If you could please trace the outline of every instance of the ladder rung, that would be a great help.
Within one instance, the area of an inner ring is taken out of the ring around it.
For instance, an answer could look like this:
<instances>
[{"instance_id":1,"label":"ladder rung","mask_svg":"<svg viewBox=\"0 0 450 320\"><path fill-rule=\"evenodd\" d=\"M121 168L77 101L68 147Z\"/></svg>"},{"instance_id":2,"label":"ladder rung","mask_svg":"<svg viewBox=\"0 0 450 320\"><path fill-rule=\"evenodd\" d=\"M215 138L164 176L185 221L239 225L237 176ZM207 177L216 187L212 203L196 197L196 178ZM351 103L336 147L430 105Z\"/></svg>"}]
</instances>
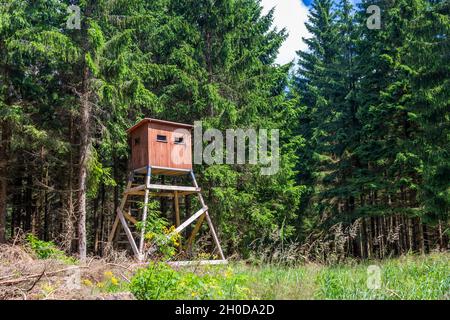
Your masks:
<instances>
[{"instance_id":1,"label":"ladder rung","mask_svg":"<svg viewBox=\"0 0 450 320\"><path fill-rule=\"evenodd\" d=\"M151 189L161 190L178 191L179 191L200 192L201 190L202 189L194 187L188 186L180 186L166 185L150 184L149 187Z\"/></svg>"},{"instance_id":2,"label":"ladder rung","mask_svg":"<svg viewBox=\"0 0 450 320\"><path fill-rule=\"evenodd\" d=\"M200 188L188 186L179 186L165 185L149 184L149 189L159 190L174 191L179 191L184 192L182 191L191 192L200 192L201 190ZM134 193L145 190L145 185L140 185L140 186L132 188L126 189L125 192L126 194Z\"/></svg>"}]
</instances>

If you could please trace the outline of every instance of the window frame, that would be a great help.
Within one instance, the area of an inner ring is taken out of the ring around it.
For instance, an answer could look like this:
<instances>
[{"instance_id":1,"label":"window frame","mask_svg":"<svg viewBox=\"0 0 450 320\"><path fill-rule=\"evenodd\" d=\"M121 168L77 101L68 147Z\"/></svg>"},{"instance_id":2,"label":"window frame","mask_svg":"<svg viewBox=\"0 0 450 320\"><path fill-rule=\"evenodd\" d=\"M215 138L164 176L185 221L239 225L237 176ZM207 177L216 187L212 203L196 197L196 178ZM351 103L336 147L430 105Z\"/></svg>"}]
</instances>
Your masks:
<instances>
[{"instance_id":1,"label":"window frame","mask_svg":"<svg viewBox=\"0 0 450 320\"><path fill-rule=\"evenodd\" d=\"M185 139L185 137L183 136L175 136L174 139L173 143L177 145L184 145L186 144ZM180 141L177 141L177 139L180 139Z\"/></svg>"},{"instance_id":2,"label":"window frame","mask_svg":"<svg viewBox=\"0 0 450 320\"><path fill-rule=\"evenodd\" d=\"M159 134L156 135L156 140L157 142L166 143L168 142L167 135ZM163 137L163 139L160 138Z\"/></svg>"}]
</instances>

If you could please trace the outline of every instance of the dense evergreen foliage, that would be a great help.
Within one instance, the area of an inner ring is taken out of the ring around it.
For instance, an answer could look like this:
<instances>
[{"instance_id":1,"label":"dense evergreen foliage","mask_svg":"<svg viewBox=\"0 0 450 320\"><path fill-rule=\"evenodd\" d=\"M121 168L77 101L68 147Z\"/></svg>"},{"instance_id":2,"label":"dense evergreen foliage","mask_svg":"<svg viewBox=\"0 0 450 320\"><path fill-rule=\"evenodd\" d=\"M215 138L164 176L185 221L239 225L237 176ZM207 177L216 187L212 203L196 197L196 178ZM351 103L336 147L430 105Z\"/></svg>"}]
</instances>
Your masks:
<instances>
[{"instance_id":1,"label":"dense evergreen foliage","mask_svg":"<svg viewBox=\"0 0 450 320\"><path fill-rule=\"evenodd\" d=\"M287 33L273 27L273 10L264 16L259 0L122 0L78 1L81 11L81 29L71 29L66 27L68 2L56 0L0 0L0 242L15 238L19 230L32 233L44 240L55 240L69 252L79 251L82 259L87 253L102 254L126 180L129 149L125 130L145 116L187 123L202 120L204 127L222 130L239 128L280 129L281 169L274 175L261 175L259 165L241 164L196 165L195 170L227 253L246 257L265 248L285 250L289 241L306 257L351 256L366 258L401 254L411 250L419 252L448 247L449 237L450 182L449 55L450 5L448 1L400 0L364 1L355 9L349 0L317 0L313 2L307 27L311 36L305 40L309 50L298 53L298 63L281 66L274 62ZM381 29L368 29L366 7L375 3L381 7ZM169 204L161 200L162 215L168 214ZM190 214L190 198L185 198L186 215Z\"/></svg>"},{"instance_id":2,"label":"dense evergreen foliage","mask_svg":"<svg viewBox=\"0 0 450 320\"><path fill-rule=\"evenodd\" d=\"M301 165L304 172L300 181L310 186L305 211L308 215L303 224L326 232L332 225L342 241L335 240L322 250L335 252L338 256L383 257L393 254L400 254L410 250L422 252L437 243L445 249L449 234L445 229L449 218L448 203L448 176L444 172L448 164L449 139L443 136L448 125L449 92L445 85L448 80L448 67L444 61L449 54L448 37L449 19L442 14L448 4L422 1L363 1L354 12L347 0L334 4L328 0L316 0L313 5L308 29L313 36L307 40L309 51L299 53L299 67L294 82L294 87L306 107L300 122L303 135L308 142L303 154L308 156ZM381 29L371 29L366 26L366 8L373 3L381 7ZM430 74L432 68L426 64L435 65L437 73ZM432 84L424 79L427 74ZM431 131L438 135L431 138Z\"/></svg>"}]
</instances>

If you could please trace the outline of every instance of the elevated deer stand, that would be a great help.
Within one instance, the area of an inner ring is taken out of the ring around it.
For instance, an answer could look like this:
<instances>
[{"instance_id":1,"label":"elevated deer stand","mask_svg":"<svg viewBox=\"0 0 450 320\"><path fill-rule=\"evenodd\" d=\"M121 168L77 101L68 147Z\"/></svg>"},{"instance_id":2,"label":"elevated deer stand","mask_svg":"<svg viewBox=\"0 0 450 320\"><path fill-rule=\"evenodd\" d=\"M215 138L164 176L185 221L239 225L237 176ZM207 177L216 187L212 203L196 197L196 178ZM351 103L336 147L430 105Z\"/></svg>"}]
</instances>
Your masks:
<instances>
[{"instance_id":1,"label":"elevated deer stand","mask_svg":"<svg viewBox=\"0 0 450 320\"><path fill-rule=\"evenodd\" d=\"M226 262L220 243L211 220L204 200L192 169L191 136L192 125L146 118L128 130L132 152L131 159L131 169L127 185L122 198L108 241L110 245L114 242L120 221L134 254L139 261L146 260L147 254L144 244L145 226L147 219L149 196L172 198L174 202L175 220L175 232L180 233L190 225L197 221L186 243L187 248L191 246L205 218L207 222L213 239L221 260L189 261L183 261L171 262L175 265L204 264L220 264ZM179 198L190 194L197 194L203 207L182 223L180 217ZM160 184L152 184L152 177L157 175L172 176L190 175L193 186L184 186ZM141 216L142 228L139 234L133 234L130 228L138 223L139 211L143 211ZM136 204L141 202L143 196L143 209L136 208Z\"/></svg>"}]
</instances>

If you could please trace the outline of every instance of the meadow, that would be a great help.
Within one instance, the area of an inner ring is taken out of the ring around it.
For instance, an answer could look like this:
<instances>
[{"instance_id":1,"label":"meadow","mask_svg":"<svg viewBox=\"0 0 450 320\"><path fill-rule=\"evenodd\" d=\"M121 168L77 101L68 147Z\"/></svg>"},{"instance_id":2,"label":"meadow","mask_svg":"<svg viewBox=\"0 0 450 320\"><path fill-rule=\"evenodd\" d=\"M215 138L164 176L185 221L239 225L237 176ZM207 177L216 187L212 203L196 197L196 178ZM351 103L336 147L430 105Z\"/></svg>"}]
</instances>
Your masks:
<instances>
[{"instance_id":1,"label":"meadow","mask_svg":"<svg viewBox=\"0 0 450 320\"><path fill-rule=\"evenodd\" d=\"M137 298L147 298L134 291L137 281L141 281L141 289L148 290L160 281L165 284L166 291L163 298L212 299L263 299L274 300L337 299L341 300L378 299L388 300L395 299L419 300L450 299L450 253L434 253L426 256L406 255L399 258L380 261L354 262L330 266L314 264L310 264L295 266L285 266L264 264L260 265L250 265L243 263L233 263L227 266L218 267L216 266L193 270L182 269L177 272L178 279L168 286L166 284L174 279L168 280L155 275L149 283L142 276L145 272L139 273L135 275L131 285L131 290ZM194 277L195 281L187 282L187 286L183 288L184 296L171 295L172 291L180 287L180 283L186 284L186 279L192 279ZM373 285L376 278L372 272L374 265L380 271L379 286Z\"/></svg>"},{"instance_id":2,"label":"meadow","mask_svg":"<svg viewBox=\"0 0 450 320\"><path fill-rule=\"evenodd\" d=\"M128 258L124 253L113 258L91 257L87 264L82 264L75 258L66 255L52 243L39 240L30 235L22 244L0 246L0 299L82 299L195 300L233 299L238 300L322 300L326 299L347 300L423 300L450 299L450 252L436 252L426 255L407 254L398 258L366 261L351 260L338 264L321 264L309 263L285 265L278 263L258 263L257 260L250 261L232 261L225 265L194 266L174 268L163 262L152 261L144 265Z\"/></svg>"}]
</instances>

